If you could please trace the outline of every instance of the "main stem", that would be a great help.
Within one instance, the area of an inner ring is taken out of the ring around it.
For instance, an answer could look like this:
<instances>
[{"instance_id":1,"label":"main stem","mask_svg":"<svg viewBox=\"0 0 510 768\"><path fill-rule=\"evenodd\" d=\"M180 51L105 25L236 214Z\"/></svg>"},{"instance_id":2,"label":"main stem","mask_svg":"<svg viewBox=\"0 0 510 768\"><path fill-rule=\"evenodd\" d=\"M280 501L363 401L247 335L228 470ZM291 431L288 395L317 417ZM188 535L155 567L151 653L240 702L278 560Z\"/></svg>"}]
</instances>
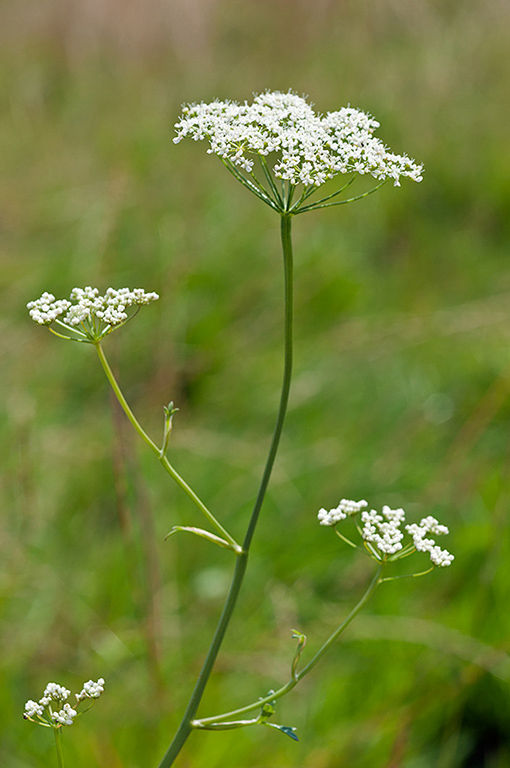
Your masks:
<instances>
[{"instance_id":1,"label":"main stem","mask_svg":"<svg viewBox=\"0 0 510 768\"><path fill-rule=\"evenodd\" d=\"M292 369L293 284L293 261L291 235L291 215L281 214L281 237L284 265L285 304L284 349L284 365L283 380L277 419L268 455L256 499L243 544L243 551L237 558L231 585L211 644L187 707L175 736L161 762L158 768L169 768L174 762L193 728L192 722L197 711L233 613L246 571L249 551L271 475L280 440L289 397Z\"/></svg>"},{"instance_id":2,"label":"main stem","mask_svg":"<svg viewBox=\"0 0 510 768\"><path fill-rule=\"evenodd\" d=\"M64 765L61 736L61 728L53 728L57 755L58 763L59 768L65 768Z\"/></svg>"}]
</instances>

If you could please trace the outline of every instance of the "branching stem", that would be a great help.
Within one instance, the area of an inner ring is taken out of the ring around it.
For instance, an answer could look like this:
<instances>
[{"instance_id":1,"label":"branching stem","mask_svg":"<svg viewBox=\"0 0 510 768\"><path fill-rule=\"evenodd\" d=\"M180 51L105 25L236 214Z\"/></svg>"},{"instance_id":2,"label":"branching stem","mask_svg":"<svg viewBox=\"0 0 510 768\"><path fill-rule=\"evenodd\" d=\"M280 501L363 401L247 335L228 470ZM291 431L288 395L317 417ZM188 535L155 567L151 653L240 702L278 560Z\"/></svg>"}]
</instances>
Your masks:
<instances>
[{"instance_id":1,"label":"branching stem","mask_svg":"<svg viewBox=\"0 0 510 768\"><path fill-rule=\"evenodd\" d=\"M291 215L281 214L281 236L284 264L285 299L284 362L283 380L278 413L272 440L256 499L243 544L242 551L236 561L234 573L228 595L207 655L179 727L165 755L160 763L159 768L170 768L194 727L194 719L236 605L237 600L245 575L249 552L272 471L280 440L289 397L292 368L293 285L293 264L291 234Z\"/></svg>"},{"instance_id":2,"label":"branching stem","mask_svg":"<svg viewBox=\"0 0 510 768\"><path fill-rule=\"evenodd\" d=\"M136 431L157 457L164 469L189 497L218 532L230 543L237 554L241 553L241 547L225 529L191 488L174 468L158 447L147 434L136 418L125 398L107 360L100 342L96 342L95 346L104 371L118 401L132 425Z\"/></svg>"},{"instance_id":3,"label":"branching stem","mask_svg":"<svg viewBox=\"0 0 510 768\"><path fill-rule=\"evenodd\" d=\"M194 721L194 728L208 728L212 725L221 723L261 707L267 703L273 702L289 692L311 671L360 611L375 591L379 584L385 580L380 577L384 565L380 565L377 571L364 594L345 619L323 644L306 666L278 690L243 707L223 714ZM252 723L246 721L247 725Z\"/></svg>"}]
</instances>

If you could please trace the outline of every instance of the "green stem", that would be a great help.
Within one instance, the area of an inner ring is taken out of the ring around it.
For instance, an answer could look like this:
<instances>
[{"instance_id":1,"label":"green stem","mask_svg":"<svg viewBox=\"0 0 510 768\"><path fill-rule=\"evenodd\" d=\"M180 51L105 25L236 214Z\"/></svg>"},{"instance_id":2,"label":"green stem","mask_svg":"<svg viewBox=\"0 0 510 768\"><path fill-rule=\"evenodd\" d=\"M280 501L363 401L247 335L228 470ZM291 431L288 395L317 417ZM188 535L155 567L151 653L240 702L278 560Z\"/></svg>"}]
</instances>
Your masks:
<instances>
[{"instance_id":1,"label":"green stem","mask_svg":"<svg viewBox=\"0 0 510 768\"><path fill-rule=\"evenodd\" d=\"M291 207L294 194L296 189L296 185L289 182L288 186L287 199L283 202L285 202L285 210L288 214L291 210Z\"/></svg>"},{"instance_id":2,"label":"green stem","mask_svg":"<svg viewBox=\"0 0 510 768\"><path fill-rule=\"evenodd\" d=\"M95 346L104 371L118 401L135 430L158 458L164 469L181 488L195 504L214 527L231 545L235 552L239 554L241 547L223 527L197 495L173 467L165 456L158 447L147 434L136 418L128 404L109 365L100 343L96 341Z\"/></svg>"},{"instance_id":3,"label":"green stem","mask_svg":"<svg viewBox=\"0 0 510 768\"><path fill-rule=\"evenodd\" d=\"M339 195L352 185L358 175L355 173L341 188L327 196L318 200L314 201L310 206L316 206L325 202ZM303 195L298 202L293 206L292 210L297 212L299 209L299 207L304 200ZM310 197L313 192L317 191L318 187L312 188L311 191L306 193L306 198Z\"/></svg>"},{"instance_id":4,"label":"green stem","mask_svg":"<svg viewBox=\"0 0 510 768\"><path fill-rule=\"evenodd\" d=\"M386 582L391 581L408 578L414 578L429 574L434 570L434 565L432 567L424 571L410 574L406 574L392 577L388 577L381 579L381 582Z\"/></svg>"},{"instance_id":5,"label":"green stem","mask_svg":"<svg viewBox=\"0 0 510 768\"><path fill-rule=\"evenodd\" d=\"M346 204L365 198L372 194L379 189L386 183L387 179L384 179L381 183L364 193L354 197L330 203L318 204L320 203L311 203L310 205L304 206L295 211L295 215L297 215L309 211Z\"/></svg>"},{"instance_id":6,"label":"green stem","mask_svg":"<svg viewBox=\"0 0 510 768\"><path fill-rule=\"evenodd\" d=\"M252 182L248 179L227 159L221 158L223 163L233 176L258 197L275 210L280 212L280 210L275 202L271 199L266 190L262 191Z\"/></svg>"},{"instance_id":7,"label":"green stem","mask_svg":"<svg viewBox=\"0 0 510 768\"><path fill-rule=\"evenodd\" d=\"M305 187L300 197L290 208L289 212L295 213L299 208L304 201L317 191L317 187L311 186Z\"/></svg>"},{"instance_id":8,"label":"green stem","mask_svg":"<svg viewBox=\"0 0 510 768\"><path fill-rule=\"evenodd\" d=\"M290 389L292 370L293 351L292 347L293 327L293 257L291 235L291 215L281 215L281 237L284 260L285 300L284 360L284 368L279 410L271 444L260 486L243 545L243 550L248 551L251 543L269 481L279 444L287 407Z\"/></svg>"},{"instance_id":9,"label":"green stem","mask_svg":"<svg viewBox=\"0 0 510 768\"><path fill-rule=\"evenodd\" d=\"M335 532L337 536L351 547L357 549L359 549L358 545L357 545L349 539L342 534L335 528Z\"/></svg>"},{"instance_id":10,"label":"green stem","mask_svg":"<svg viewBox=\"0 0 510 768\"><path fill-rule=\"evenodd\" d=\"M383 566L381 564L366 591L356 605L340 625L324 643L311 660L303 669L283 686L265 697L258 699L250 704L223 714L198 720L193 725L197 728L208 728L211 724L220 723L231 718L250 712L280 698L290 691L311 671L360 611L375 591L378 585L382 583L381 574Z\"/></svg>"},{"instance_id":11,"label":"green stem","mask_svg":"<svg viewBox=\"0 0 510 768\"><path fill-rule=\"evenodd\" d=\"M260 155L260 160L262 168L270 187L274 197L278 205L283 209L283 201L280 196L278 189L275 183L272 175L265 158L263 155Z\"/></svg>"},{"instance_id":12,"label":"green stem","mask_svg":"<svg viewBox=\"0 0 510 768\"><path fill-rule=\"evenodd\" d=\"M61 728L55 728L54 726L53 730L55 739L56 750L59 768L65 768L64 764L62 748L61 732Z\"/></svg>"},{"instance_id":13,"label":"green stem","mask_svg":"<svg viewBox=\"0 0 510 768\"><path fill-rule=\"evenodd\" d=\"M291 236L291 215L281 215L281 237L284 262L285 296L284 367L282 388L277 419L270 447L258 492L243 544L243 550L237 559L228 595L208 652L187 707L175 736L161 762L158 768L169 768L174 762L194 727L193 721L201 700L236 605L237 600L245 575L249 551L275 460L281 435L289 397L292 368L293 285L293 262Z\"/></svg>"},{"instance_id":14,"label":"green stem","mask_svg":"<svg viewBox=\"0 0 510 768\"><path fill-rule=\"evenodd\" d=\"M381 575L383 564L377 570L370 584L362 597L355 607L351 611L346 618L333 634L328 638L312 659L297 676L298 682L309 673L340 635L352 621L364 606L375 591L377 587L381 582Z\"/></svg>"},{"instance_id":15,"label":"green stem","mask_svg":"<svg viewBox=\"0 0 510 768\"><path fill-rule=\"evenodd\" d=\"M87 334L83 332L78 330L76 327L70 326L65 323L61 321L57 318L55 321L57 324L61 326L67 330L75 333L78 335L84 337L82 338L87 338Z\"/></svg>"}]
</instances>

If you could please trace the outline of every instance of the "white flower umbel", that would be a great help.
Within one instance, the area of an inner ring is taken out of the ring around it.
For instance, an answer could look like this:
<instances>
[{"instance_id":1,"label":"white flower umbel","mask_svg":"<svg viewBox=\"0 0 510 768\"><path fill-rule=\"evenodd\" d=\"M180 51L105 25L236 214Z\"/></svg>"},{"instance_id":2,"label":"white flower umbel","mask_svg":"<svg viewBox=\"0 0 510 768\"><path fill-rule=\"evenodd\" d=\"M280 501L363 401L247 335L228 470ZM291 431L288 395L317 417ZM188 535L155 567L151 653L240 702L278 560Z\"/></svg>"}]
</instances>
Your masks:
<instances>
[{"instance_id":1,"label":"white flower umbel","mask_svg":"<svg viewBox=\"0 0 510 768\"><path fill-rule=\"evenodd\" d=\"M25 703L24 718L45 726L55 728L72 725L77 715L82 714L77 710L84 699L92 699L90 707L103 692L105 682L103 678L99 678L97 682L90 680L84 683L81 692L75 695L77 702L74 709L67 701L71 691L56 683L48 683L39 702L30 700Z\"/></svg>"},{"instance_id":2,"label":"white flower umbel","mask_svg":"<svg viewBox=\"0 0 510 768\"><path fill-rule=\"evenodd\" d=\"M401 177L407 177L417 182L421 181L423 167L407 156L394 154L373 134L379 123L368 114L349 106L325 115L316 114L305 99L290 91L286 93L268 91L256 96L252 104L217 100L211 103L190 104L183 107L182 115L176 125L175 144L188 136L196 140L206 140L209 144L208 152L218 155L241 181L244 177L241 171L253 178L256 187L270 198L272 207L281 208L283 200L270 174L292 185L302 185L305 189L317 187L339 174L371 175L380 182L390 179L399 186ZM259 156L268 186L262 184L253 177L254 159ZM294 207L294 213L314 206L302 206L310 191ZM268 155L275 155L269 166L266 162Z\"/></svg>"},{"instance_id":3,"label":"white flower umbel","mask_svg":"<svg viewBox=\"0 0 510 768\"><path fill-rule=\"evenodd\" d=\"M438 522L436 518L429 516L422 519L419 524L408 524L402 529L406 517L403 509L392 509L385 504L380 513L373 509L368 511L363 508L367 506L366 500L356 501L342 499L337 507L328 511L323 508L318 512L318 520L321 525L334 527L338 536L351 546L356 547L354 543L342 533L336 525L348 517L356 518L360 512L361 524L356 521L356 527L371 557L381 562L392 561L406 557L416 551L429 553L433 566L445 567L450 565L455 558L452 554L436 545L435 540L428 537L428 534L439 535L449 534L448 528ZM405 541L406 533L411 537L411 541Z\"/></svg>"},{"instance_id":4,"label":"white flower umbel","mask_svg":"<svg viewBox=\"0 0 510 768\"><path fill-rule=\"evenodd\" d=\"M429 552L432 563L437 566L444 567L449 566L455 557L447 551L442 549L435 544L435 539L427 538L427 534L441 535L448 534L449 530L446 526L442 525L432 516L427 516L421 520L419 524L414 524L406 525L407 532L412 536L414 545L417 551Z\"/></svg>"},{"instance_id":5,"label":"white flower umbel","mask_svg":"<svg viewBox=\"0 0 510 768\"><path fill-rule=\"evenodd\" d=\"M119 289L108 288L104 295L100 295L99 289L88 286L84 288L73 288L69 299L56 300L53 294L46 292L38 299L27 304L30 316L37 324L49 326L54 322L73 334L69 337L50 329L53 333L67 339L92 343L96 343L136 314L140 306L159 299L158 294L138 289L123 288Z\"/></svg>"}]
</instances>

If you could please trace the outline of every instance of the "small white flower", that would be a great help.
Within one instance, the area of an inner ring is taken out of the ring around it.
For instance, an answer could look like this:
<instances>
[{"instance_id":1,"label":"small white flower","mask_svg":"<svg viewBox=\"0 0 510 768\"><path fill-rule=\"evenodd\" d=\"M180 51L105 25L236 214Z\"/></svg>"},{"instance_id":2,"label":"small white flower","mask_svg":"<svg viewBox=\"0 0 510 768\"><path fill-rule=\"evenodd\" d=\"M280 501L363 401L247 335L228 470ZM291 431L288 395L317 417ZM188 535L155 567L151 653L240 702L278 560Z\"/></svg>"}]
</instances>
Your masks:
<instances>
[{"instance_id":1,"label":"small white flower","mask_svg":"<svg viewBox=\"0 0 510 768\"><path fill-rule=\"evenodd\" d=\"M328 511L323 508L319 510L318 519L321 525L329 526L333 526L342 520L349 516L353 516L367 506L367 502L364 500L357 501L342 499L339 503L337 507Z\"/></svg>"},{"instance_id":2,"label":"small white flower","mask_svg":"<svg viewBox=\"0 0 510 768\"><path fill-rule=\"evenodd\" d=\"M103 678L99 678L96 682L90 680L84 683L83 687L80 693L75 695L78 702L86 698L97 698L103 693L104 689L104 684L105 682Z\"/></svg>"},{"instance_id":3,"label":"small white flower","mask_svg":"<svg viewBox=\"0 0 510 768\"><path fill-rule=\"evenodd\" d=\"M71 306L71 302L64 300L56 300L54 295L45 291L40 298L34 301L29 302L27 306L30 315L35 322L42 325L48 325L60 316L65 313L67 309Z\"/></svg>"},{"instance_id":4,"label":"small white flower","mask_svg":"<svg viewBox=\"0 0 510 768\"><path fill-rule=\"evenodd\" d=\"M42 716L44 711L44 707L40 704L32 700L28 700L25 705L25 709L24 716L26 718L32 718L38 716Z\"/></svg>"},{"instance_id":5,"label":"small white flower","mask_svg":"<svg viewBox=\"0 0 510 768\"><path fill-rule=\"evenodd\" d=\"M77 711L71 708L70 703L65 703L60 711L57 712L53 711L51 713L51 717L54 722L59 724L68 726L73 724L73 719L77 716Z\"/></svg>"},{"instance_id":6,"label":"small white flower","mask_svg":"<svg viewBox=\"0 0 510 768\"><path fill-rule=\"evenodd\" d=\"M405 514L402 508L394 510L385 504L382 509L382 513L378 514L375 510L368 511L363 512L361 518L364 525L362 531L363 539L373 544L383 554L393 554L402 549L402 540L405 536L400 529L401 524L405 518Z\"/></svg>"},{"instance_id":7,"label":"small white flower","mask_svg":"<svg viewBox=\"0 0 510 768\"><path fill-rule=\"evenodd\" d=\"M441 535L448 534L449 530L446 526L442 525L432 516L427 516L421 520L419 524L406 525L407 532L412 536L414 545L417 551L429 552L430 558L434 565L442 567L448 567L455 558L447 550L443 550L435 544L435 539L427 538L427 534Z\"/></svg>"},{"instance_id":8,"label":"small white flower","mask_svg":"<svg viewBox=\"0 0 510 768\"><path fill-rule=\"evenodd\" d=\"M439 546L434 546L430 551L430 558L433 563L437 566L442 567L446 567L450 565L454 560L454 556L446 550L441 549Z\"/></svg>"},{"instance_id":9,"label":"small white flower","mask_svg":"<svg viewBox=\"0 0 510 768\"><path fill-rule=\"evenodd\" d=\"M70 691L64 687L52 682L48 683L43 693L43 697L41 698L39 703L43 706L47 706L52 701L64 702L68 698Z\"/></svg>"}]
</instances>

